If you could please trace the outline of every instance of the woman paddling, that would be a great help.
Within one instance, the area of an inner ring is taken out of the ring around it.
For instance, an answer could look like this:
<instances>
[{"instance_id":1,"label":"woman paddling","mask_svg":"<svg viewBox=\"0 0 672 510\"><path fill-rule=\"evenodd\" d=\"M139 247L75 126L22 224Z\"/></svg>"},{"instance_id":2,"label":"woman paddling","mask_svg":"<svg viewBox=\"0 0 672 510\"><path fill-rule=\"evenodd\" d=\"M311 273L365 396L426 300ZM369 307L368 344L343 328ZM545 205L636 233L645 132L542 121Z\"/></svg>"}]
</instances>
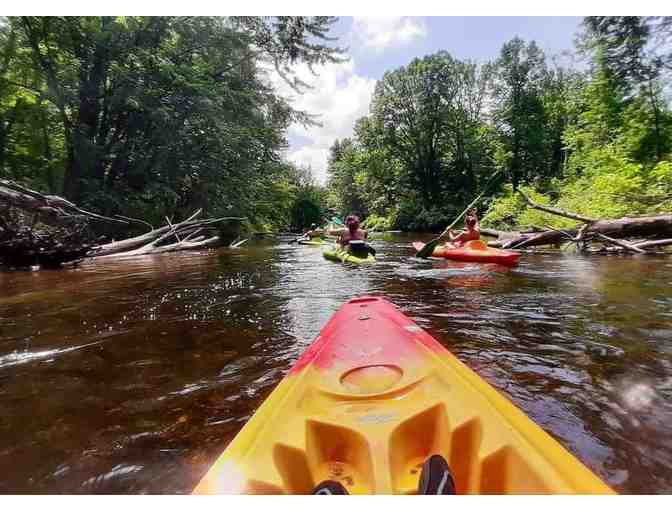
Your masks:
<instances>
[{"instance_id":1,"label":"woman paddling","mask_svg":"<svg viewBox=\"0 0 672 510\"><path fill-rule=\"evenodd\" d=\"M358 216L354 215L349 215L346 219L345 224L347 228L343 229L328 229L327 233L333 236L337 236L337 244L343 249L357 256L364 255L364 252L371 252L375 257L375 250L364 243L368 236L368 232L359 228L360 224L360 220Z\"/></svg>"},{"instance_id":2,"label":"woman paddling","mask_svg":"<svg viewBox=\"0 0 672 510\"><path fill-rule=\"evenodd\" d=\"M354 215L349 215L345 221L346 228L341 228L327 229L328 235L335 236L337 237L337 243L344 249L348 249L350 241L364 241L368 236L368 232L359 228L360 224L360 220L358 216Z\"/></svg>"},{"instance_id":3,"label":"woman paddling","mask_svg":"<svg viewBox=\"0 0 672 510\"><path fill-rule=\"evenodd\" d=\"M448 231L449 241L444 244L445 248L458 248L464 245L466 242L480 239L480 230L476 208L471 208L467 213L465 217L465 231L456 235L452 229Z\"/></svg>"}]
</instances>

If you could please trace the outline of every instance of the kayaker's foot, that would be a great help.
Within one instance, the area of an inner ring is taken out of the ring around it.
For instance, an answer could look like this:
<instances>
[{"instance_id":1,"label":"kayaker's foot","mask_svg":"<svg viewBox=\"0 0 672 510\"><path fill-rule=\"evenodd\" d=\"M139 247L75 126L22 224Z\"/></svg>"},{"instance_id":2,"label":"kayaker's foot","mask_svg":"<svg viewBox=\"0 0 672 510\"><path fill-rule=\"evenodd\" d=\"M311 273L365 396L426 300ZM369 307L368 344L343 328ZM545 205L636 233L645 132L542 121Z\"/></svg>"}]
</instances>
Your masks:
<instances>
[{"instance_id":1,"label":"kayaker's foot","mask_svg":"<svg viewBox=\"0 0 672 510\"><path fill-rule=\"evenodd\" d=\"M441 455L431 455L425 462L422 467L418 488L418 494L425 495L442 495L455 494L455 483L451 472L447 462Z\"/></svg>"},{"instance_id":2,"label":"kayaker's foot","mask_svg":"<svg viewBox=\"0 0 672 510\"><path fill-rule=\"evenodd\" d=\"M327 480L322 482L313 489L313 495L347 495L349 494L343 485L339 482L331 480Z\"/></svg>"}]
</instances>

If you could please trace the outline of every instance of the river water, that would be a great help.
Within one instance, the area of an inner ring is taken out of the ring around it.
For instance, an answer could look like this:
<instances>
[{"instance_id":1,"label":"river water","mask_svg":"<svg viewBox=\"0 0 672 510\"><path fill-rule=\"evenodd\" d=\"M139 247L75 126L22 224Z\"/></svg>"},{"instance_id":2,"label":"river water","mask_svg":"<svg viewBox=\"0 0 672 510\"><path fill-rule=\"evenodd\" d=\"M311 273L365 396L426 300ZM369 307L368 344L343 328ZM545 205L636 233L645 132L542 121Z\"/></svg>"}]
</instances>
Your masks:
<instances>
[{"instance_id":1,"label":"river water","mask_svg":"<svg viewBox=\"0 0 672 510\"><path fill-rule=\"evenodd\" d=\"M371 267L351 267L323 260L320 248L277 242L252 242L240 249L166 255L86 264L71 270L0 273L0 493L187 493L305 349L337 308L349 298L369 294L387 297L517 405L620 493L672 493L672 258L579 257L567 254L525 255L516 268L417 259L411 255L410 241L421 236L400 235L374 241L380 261Z\"/></svg>"}]
</instances>

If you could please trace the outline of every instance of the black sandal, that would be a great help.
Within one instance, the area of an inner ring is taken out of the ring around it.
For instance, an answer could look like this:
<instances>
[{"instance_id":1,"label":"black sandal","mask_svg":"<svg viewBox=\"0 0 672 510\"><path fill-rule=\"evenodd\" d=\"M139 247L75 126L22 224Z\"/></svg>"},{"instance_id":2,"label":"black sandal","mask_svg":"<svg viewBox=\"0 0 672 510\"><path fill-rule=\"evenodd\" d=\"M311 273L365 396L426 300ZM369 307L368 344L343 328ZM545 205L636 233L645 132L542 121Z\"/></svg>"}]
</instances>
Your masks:
<instances>
[{"instance_id":1,"label":"black sandal","mask_svg":"<svg viewBox=\"0 0 672 510\"><path fill-rule=\"evenodd\" d=\"M452 495L456 494L455 487L455 482L447 462L441 455L431 455L424 463L422 467L418 488L418 494L425 495Z\"/></svg>"},{"instance_id":2,"label":"black sandal","mask_svg":"<svg viewBox=\"0 0 672 510\"><path fill-rule=\"evenodd\" d=\"M349 494L343 485L339 482L331 480L327 480L322 482L313 489L313 495L347 495Z\"/></svg>"}]
</instances>

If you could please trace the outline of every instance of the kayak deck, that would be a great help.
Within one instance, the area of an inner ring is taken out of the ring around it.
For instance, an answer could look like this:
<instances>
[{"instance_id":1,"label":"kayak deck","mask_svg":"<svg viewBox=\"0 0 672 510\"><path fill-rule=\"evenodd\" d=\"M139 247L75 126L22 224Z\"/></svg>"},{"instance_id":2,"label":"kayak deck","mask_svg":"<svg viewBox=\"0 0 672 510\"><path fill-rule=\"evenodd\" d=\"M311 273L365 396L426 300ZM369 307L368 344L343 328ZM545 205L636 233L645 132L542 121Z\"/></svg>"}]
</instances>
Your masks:
<instances>
[{"instance_id":1,"label":"kayak deck","mask_svg":"<svg viewBox=\"0 0 672 510\"><path fill-rule=\"evenodd\" d=\"M516 265L521 254L508 250L503 250L489 247L481 240L467 241L462 247L456 248L449 248L440 245L435 248L431 256L435 257L467 262L490 263L495 263L507 265ZM418 253L426 244L421 242L413 242L413 247Z\"/></svg>"},{"instance_id":2,"label":"kayak deck","mask_svg":"<svg viewBox=\"0 0 672 510\"><path fill-rule=\"evenodd\" d=\"M350 494L415 494L422 463L430 454L442 454L452 469L458 494L610 494L611 489L510 402L385 299L373 297L355 298L342 306L303 355L201 480L194 492L198 494L309 494L318 483L330 479L341 482Z\"/></svg>"}]
</instances>

